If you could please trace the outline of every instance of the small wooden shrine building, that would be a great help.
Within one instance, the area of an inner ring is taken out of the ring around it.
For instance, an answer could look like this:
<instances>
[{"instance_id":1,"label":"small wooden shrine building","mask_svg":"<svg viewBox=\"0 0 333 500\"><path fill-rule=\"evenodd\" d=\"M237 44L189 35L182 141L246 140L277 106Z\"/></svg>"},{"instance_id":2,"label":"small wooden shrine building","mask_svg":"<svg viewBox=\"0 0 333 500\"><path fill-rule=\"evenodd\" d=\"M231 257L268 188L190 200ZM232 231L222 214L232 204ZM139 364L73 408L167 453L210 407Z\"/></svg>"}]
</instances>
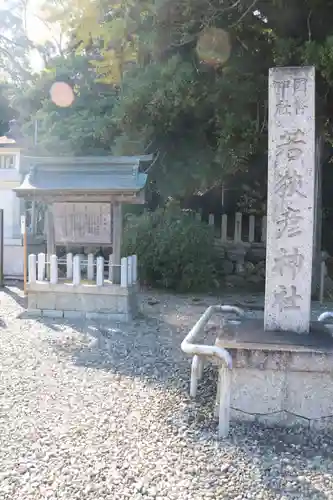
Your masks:
<instances>
[{"instance_id":1,"label":"small wooden shrine building","mask_svg":"<svg viewBox=\"0 0 333 500\"><path fill-rule=\"evenodd\" d=\"M57 247L105 247L112 248L113 257L115 265L120 265L121 255L122 227L122 204L144 204L144 190L148 175L140 171L142 164L151 162L152 155L145 156L101 157L25 157L22 168L23 180L19 187L14 190L18 197L35 202L43 202L46 206L47 256L57 254Z\"/></svg>"}]
</instances>

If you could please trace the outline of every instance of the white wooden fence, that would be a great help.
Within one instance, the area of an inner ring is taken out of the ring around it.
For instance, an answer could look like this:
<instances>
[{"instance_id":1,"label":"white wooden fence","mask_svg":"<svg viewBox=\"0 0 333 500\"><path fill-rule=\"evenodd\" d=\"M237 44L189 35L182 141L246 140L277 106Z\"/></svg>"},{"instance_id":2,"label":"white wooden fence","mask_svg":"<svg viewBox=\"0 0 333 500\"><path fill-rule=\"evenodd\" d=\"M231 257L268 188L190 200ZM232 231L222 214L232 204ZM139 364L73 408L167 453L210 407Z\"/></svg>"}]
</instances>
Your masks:
<instances>
[{"instance_id":1,"label":"white wooden fence","mask_svg":"<svg viewBox=\"0 0 333 500\"><path fill-rule=\"evenodd\" d=\"M64 280L59 277L59 267L66 267L65 280L70 280L76 287L82 283L82 271L85 269L88 281L95 281L96 286L103 286L105 281L105 263L108 267L108 281L113 283L113 278L114 268L120 268L120 286L123 287L131 286L137 282L137 256L133 255L121 258L121 266L113 264L113 258L110 254L107 264L102 256L95 258L93 254L88 254L87 259L83 259L81 255L75 255L68 253L65 258L59 258L55 255L51 255L48 262L47 257L43 252L37 255L31 253L28 258L28 277L29 283L34 283L37 281L49 281L52 285ZM47 265L49 265L49 279L46 278Z\"/></svg>"},{"instance_id":2,"label":"white wooden fence","mask_svg":"<svg viewBox=\"0 0 333 500\"><path fill-rule=\"evenodd\" d=\"M240 244L245 243L253 243L256 241L264 243L266 242L266 234L267 220L266 216L247 215L237 211L234 215L223 214L221 217L220 238L222 243L236 243ZM214 214L209 214L208 219L208 224L218 229L220 217L215 217ZM196 218L203 221L201 213L196 213ZM230 237L229 229L230 223L234 226L231 232L232 236ZM256 226L259 227L259 240L256 236ZM244 224L245 218L247 225Z\"/></svg>"}]
</instances>

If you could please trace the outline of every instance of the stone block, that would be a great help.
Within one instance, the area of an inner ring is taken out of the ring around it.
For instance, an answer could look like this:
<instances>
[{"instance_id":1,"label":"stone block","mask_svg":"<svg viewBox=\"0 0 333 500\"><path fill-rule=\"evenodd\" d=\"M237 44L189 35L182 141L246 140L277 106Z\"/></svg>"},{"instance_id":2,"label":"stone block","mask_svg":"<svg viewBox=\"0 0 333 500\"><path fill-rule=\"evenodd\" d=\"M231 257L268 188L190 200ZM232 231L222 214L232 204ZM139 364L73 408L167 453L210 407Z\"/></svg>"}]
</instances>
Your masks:
<instances>
[{"instance_id":1,"label":"stone block","mask_svg":"<svg viewBox=\"0 0 333 500\"><path fill-rule=\"evenodd\" d=\"M54 292L43 292L45 293L40 293L36 294L37 303L37 307L40 309L45 310L51 310L56 308L56 300L57 294Z\"/></svg>"},{"instance_id":2,"label":"stone block","mask_svg":"<svg viewBox=\"0 0 333 500\"><path fill-rule=\"evenodd\" d=\"M248 349L234 349L232 353L235 368L244 368L264 370L286 370L289 366L289 362L291 358L291 354L289 352L281 351L276 351Z\"/></svg>"},{"instance_id":3,"label":"stone block","mask_svg":"<svg viewBox=\"0 0 333 500\"><path fill-rule=\"evenodd\" d=\"M315 419L321 417L325 417L333 415L333 383L332 374L296 372L288 372L286 375L286 392L284 404L284 408L288 411L306 418Z\"/></svg>"},{"instance_id":4,"label":"stone block","mask_svg":"<svg viewBox=\"0 0 333 500\"><path fill-rule=\"evenodd\" d=\"M28 309L30 310L37 309L37 298L36 294L32 293L29 293L27 299L28 297Z\"/></svg>"},{"instance_id":5,"label":"stone block","mask_svg":"<svg viewBox=\"0 0 333 500\"><path fill-rule=\"evenodd\" d=\"M69 294L58 293L56 299L56 309L59 310L65 310L70 308L71 301L71 297L69 297Z\"/></svg>"},{"instance_id":6,"label":"stone block","mask_svg":"<svg viewBox=\"0 0 333 500\"><path fill-rule=\"evenodd\" d=\"M85 317L84 313L80 311L70 310L66 310L62 312L65 319L81 319Z\"/></svg>"},{"instance_id":7,"label":"stone block","mask_svg":"<svg viewBox=\"0 0 333 500\"><path fill-rule=\"evenodd\" d=\"M231 408L230 411L230 420L234 421L249 422L253 422L256 420L256 416L253 414L248 413L234 408Z\"/></svg>"},{"instance_id":8,"label":"stone block","mask_svg":"<svg viewBox=\"0 0 333 500\"><path fill-rule=\"evenodd\" d=\"M86 312L85 317L89 320L107 321L128 322L130 319L129 315L122 313L112 313L90 312Z\"/></svg>"},{"instance_id":9,"label":"stone block","mask_svg":"<svg viewBox=\"0 0 333 500\"><path fill-rule=\"evenodd\" d=\"M118 298L117 296L117 312L120 313L128 314L129 310L128 303L128 297L123 297L119 296Z\"/></svg>"},{"instance_id":10,"label":"stone block","mask_svg":"<svg viewBox=\"0 0 333 500\"><path fill-rule=\"evenodd\" d=\"M250 413L258 413L260 414L269 413L281 410L284 396L285 372L269 370L245 369L234 369L232 373L231 402L231 406L236 409Z\"/></svg>"},{"instance_id":11,"label":"stone block","mask_svg":"<svg viewBox=\"0 0 333 500\"><path fill-rule=\"evenodd\" d=\"M25 312L25 316L29 318L33 318L40 317L42 316L42 312L41 310L36 308L32 309L29 308L29 310Z\"/></svg>"},{"instance_id":12,"label":"stone block","mask_svg":"<svg viewBox=\"0 0 333 500\"><path fill-rule=\"evenodd\" d=\"M250 262L254 264L258 264L265 260L266 258L266 247L263 245L259 246L255 246L253 245L248 251L245 256L245 260Z\"/></svg>"},{"instance_id":13,"label":"stone block","mask_svg":"<svg viewBox=\"0 0 333 500\"><path fill-rule=\"evenodd\" d=\"M68 297L68 304L66 308L64 310L72 311L85 312L86 308L89 307L90 303L91 303L89 295L85 294L80 294L79 290L77 293L69 294Z\"/></svg>"},{"instance_id":14,"label":"stone block","mask_svg":"<svg viewBox=\"0 0 333 500\"><path fill-rule=\"evenodd\" d=\"M85 304L85 311L92 312L98 312L102 313L117 312L117 297L113 296L106 296L90 295L89 298L89 304Z\"/></svg>"},{"instance_id":15,"label":"stone block","mask_svg":"<svg viewBox=\"0 0 333 500\"><path fill-rule=\"evenodd\" d=\"M290 354L288 368L290 371L299 372L307 372L332 373L333 367L333 352L325 352L321 353L317 352L312 352L291 352Z\"/></svg>"},{"instance_id":16,"label":"stone block","mask_svg":"<svg viewBox=\"0 0 333 500\"><path fill-rule=\"evenodd\" d=\"M134 290L128 295L128 312L133 318L138 316L139 311L139 307L137 297L137 292L138 291Z\"/></svg>"},{"instance_id":17,"label":"stone block","mask_svg":"<svg viewBox=\"0 0 333 500\"><path fill-rule=\"evenodd\" d=\"M228 259L233 262L239 262L243 263L245 255L246 255L247 249L243 244L239 244L241 245L231 245L227 247L227 254L226 254Z\"/></svg>"},{"instance_id":18,"label":"stone block","mask_svg":"<svg viewBox=\"0 0 333 500\"><path fill-rule=\"evenodd\" d=\"M63 311L59 310L58 310L52 309L54 310L42 310L42 316L44 317L57 319L59 318L63 318Z\"/></svg>"},{"instance_id":19,"label":"stone block","mask_svg":"<svg viewBox=\"0 0 333 500\"><path fill-rule=\"evenodd\" d=\"M310 428L316 431L323 431L332 433L333 431L333 415L316 419L310 421Z\"/></svg>"}]
</instances>

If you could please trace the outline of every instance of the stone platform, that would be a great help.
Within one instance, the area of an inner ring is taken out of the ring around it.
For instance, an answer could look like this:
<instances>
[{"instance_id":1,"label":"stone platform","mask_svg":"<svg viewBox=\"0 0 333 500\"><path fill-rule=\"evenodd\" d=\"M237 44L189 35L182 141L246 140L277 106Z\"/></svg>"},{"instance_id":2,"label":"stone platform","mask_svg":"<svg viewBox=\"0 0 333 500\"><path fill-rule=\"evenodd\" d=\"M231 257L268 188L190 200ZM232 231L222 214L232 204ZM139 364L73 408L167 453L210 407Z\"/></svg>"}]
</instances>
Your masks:
<instances>
[{"instance_id":1,"label":"stone platform","mask_svg":"<svg viewBox=\"0 0 333 500\"><path fill-rule=\"evenodd\" d=\"M229 351L233 359L231 398L231 419L258 421L267 424L276 424L290 426L300 424L322 429L333 429L333 339L329 331L322 323L314 322L308 335L302 335L292 332L265 332L262 319L248 319L241 322L229 323L228 327L217 336L216 345Z\"/></svg>"},{"instance_id":2,"label":"stone platform","mask_svg":"<svg viewBox=\"0 0 333 500\"><path fill-rule=\"evenodd\" d=\"M27 284L28 298L28 314L31 316L41 316L53 318L84 319L96 319L122 321L127 322L137 315L138 310L137 297L137 285L123 287L105 282L103 286L97 286L94 284L84 284L74 285L70 283L62 283L52 284L48 282L37 282Z\"/></svg>"}]
</instances>

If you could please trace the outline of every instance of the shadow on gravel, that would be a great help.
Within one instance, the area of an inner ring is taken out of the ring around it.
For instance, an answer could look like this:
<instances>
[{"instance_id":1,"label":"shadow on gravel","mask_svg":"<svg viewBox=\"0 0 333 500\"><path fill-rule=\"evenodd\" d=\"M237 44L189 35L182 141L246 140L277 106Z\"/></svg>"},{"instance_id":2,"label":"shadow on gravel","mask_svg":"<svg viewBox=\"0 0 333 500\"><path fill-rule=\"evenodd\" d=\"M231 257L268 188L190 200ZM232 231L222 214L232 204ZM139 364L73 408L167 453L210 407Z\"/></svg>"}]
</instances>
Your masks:
<instances>
[{"instance_id":1,"label":"shadow on gravel","mask_svg":"<svg viewBox=\"0 0 333 500\"><path fill-rule=\"evenodd\" d=\"M22 291L23 289L21 284L17 284L13 285L6 285L3 290L6 294L12 298L20 307L25 308L26 308L27 304L27 300L24 296L19 294L18 291Z\"/></svg>"},{"instance_id":2,"label":"shadow on gravel","mask_svg":"<svg viewBox=\"0 0 333 500\"><path fill-rule=\"evenodd\" d=\"M52 346L68 354L75 365L99 369L130 377L141 377L153 384L165 384L184 389L188 388L191 360L182 353L180 346L182 335L169 325L155 318L143 318L130 324L115 323L111 325L107 323L102 324L91 321L62 322L45 319L38 320L54 331L59 331L60 335L55 337L51 340ZM65 342L61 331L66 324L80 334L80 340L72 338Z\"/></svg>"},{"instance_id":3,"label":"shadow on gravel","mask_svg":"<svg viewBox=\"0 0 333 500\"><path fill-rule=\"evenodd\" d=\"M148 317L126 325L103 325L93 322L69 323L44 320L45 325L55 332L54 337L48 340L53 348L65 353L75 365L92 368L131 378L140 378L157 390L165 391L165 399L157 408L152 406L149 421L143 421L139 424L146 433L153 422L157 422L172 439L181 440L190 454L201 453L204 444L204 454L200 460L206 464L215 464L208 469L200 472L211 485L212 493L231 477L234 484L236 479L241 483L248 480L243 474L246 469L250 469L254 480L265 488L270 498L286 498L295 499L328 500L328 496L322 492L315 482L315 478L326 473L332 474L333 437L307 431L264 427L256 423L242 424L232 424L229 439L217 441L217 422L213 415L213 405L216 387L216 371L211 367L207 367L195 403L188 398L188 388L190 372L190 360L183 355L179 345L185 333L156 318ZM66 334L68 325L77 332ZM225 496L226 500L235 496ZM244 469L239 464L244 464Z\"/></svg>"}]
</instances>

